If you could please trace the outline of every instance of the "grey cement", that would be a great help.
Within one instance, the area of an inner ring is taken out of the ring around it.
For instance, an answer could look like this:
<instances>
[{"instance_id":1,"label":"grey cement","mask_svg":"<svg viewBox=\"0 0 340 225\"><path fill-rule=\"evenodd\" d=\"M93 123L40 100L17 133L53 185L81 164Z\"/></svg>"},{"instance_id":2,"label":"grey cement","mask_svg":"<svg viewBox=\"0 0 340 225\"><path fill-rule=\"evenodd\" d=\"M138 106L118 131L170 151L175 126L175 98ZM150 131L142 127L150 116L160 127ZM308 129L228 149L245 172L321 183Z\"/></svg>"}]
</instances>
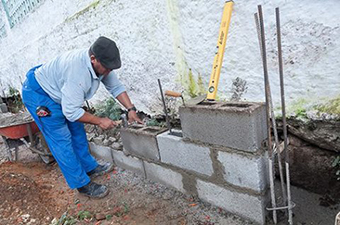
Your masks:
<instances>
[{"instance_id":1,"label":"grey cement","mask_svg":"<svg viewBox=\"0 0 340 225\"><path fill-rule=\"evenodd\" d=\"M197 140L203 142L251 152L257 152L261 147L263 142L267 137L266 130L265 109L264 104L260 103L242 102L244 103L236 102L219 102L213 105L205 105L181 106L179 109L180 118L184 137L193 140Z\"/></svg>"},{"instance_id":2,"label":"grey cement","mask_svg":"<svg viewBox=\"0 0 340 225\"><path fill-rule=\"evenodd\" d=\"M169 132L165 132L157 136L157 140L159 148L161 159L162 162L176 166L185 170L188 170L205 175L210 176L213 174L213 170L212 161L210 157L210 150L208 147L200 146L194 143L184 142L182 137L174 136L169 134Z\"/></svg>"}]
</instances>

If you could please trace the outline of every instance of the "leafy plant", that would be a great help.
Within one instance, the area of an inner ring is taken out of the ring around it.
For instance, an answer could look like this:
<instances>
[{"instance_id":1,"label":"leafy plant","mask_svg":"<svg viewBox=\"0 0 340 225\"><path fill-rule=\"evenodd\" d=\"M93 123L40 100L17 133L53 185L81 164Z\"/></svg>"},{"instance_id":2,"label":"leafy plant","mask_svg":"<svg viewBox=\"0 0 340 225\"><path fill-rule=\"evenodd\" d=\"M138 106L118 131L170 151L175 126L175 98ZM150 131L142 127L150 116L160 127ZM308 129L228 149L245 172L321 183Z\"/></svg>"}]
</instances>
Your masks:
<instances>
[{"instance_id":1,"label":"leafy plant","mask_svg":"<svg viewBox=\"0 0 340 225\"><path fill-rule=\"evenodd\" d=\"M195 77L195 76L190 68L189 67L189 71L184 75L183 74L182 85L183 86L185 95L191 98L197 97L197 96L205 94L206 92L205 84L204 83L201 74L198 73L197 77L197 81Z\"/></svg>"},{"instance_id":2,"label":"leafy plant","mask_svg":"<svg viewBox=\"0 0 340 225\"><path fill-rule=\"evenodd\" d=\"M68 216L68 212L67 211L60 217L59 221L58 219L54 219L51 223L50 225L74 225L78 222L74 217L70 216Z\"/></svg>"},{"instance_id":3,"label":"leafy plant","mask_svg":"<svg viewBox=\"0 0 340 225\"><path fill-rule=\"evenodd\" d=\"M104 103L97 105L95 115L102 117L107 117L113 120L119 120L123 112L119 105L114 99L114 98L111 97L104 102Z\"/></svg>"},{"instance_id":4,"label":"leafy plant","mask_svg":"<svg viewBox=\"0 0 340 225\"><path fill-rule=\"evenodd\" d=\"M106 220L111 220L112 219L112 215L107 215L105 216Z\"/></svg>"},{"instance_id":5,"label":"leafy plant","mask_svg":"<svg viewBox=\"0 0 340 225\"><path fill-rule=\"evenodd\" d=\"M14 114L15 113L16 113L23 109L24 105L22 101L22 99L20 95L20 92L16 89L15 88L10 86L9 89L9 97L13 98L11 99L13 100L8 100L8 106Z\"/></svg>"},{"instance_id":6,"label":"leafy plant","mask_svg":"<svg viewBox=\"0 0 340 225\"><path fill-rule=\"evenodd\" d=\"M154 118L152 118L146 122L147 127L148 126L152 126L165 127L165 123L164 122L160 122L156 119Z\"/></svg>"},{"instance_id":7,"label":"leafy plant","mask_svg":"<svg viewBox=\"0 0 340 225\"><path fill-rule=\"evenodd\" d=\"M333 167L337 169L336 172L337 180L340 180L340 156L337 156L334 161L333 160L332 167Z\"/></svg>"},{"instance_id":8,"label":"leafy plant","mask_svg":"<svg viewBox=\"0 0 340 225\"><path fill-rule=\"evenodd\" d=\"M93 215L88 211L79 211L77 217L78 215L79 220L88 220L92 219Z\"/></svg>"}]
</instances>

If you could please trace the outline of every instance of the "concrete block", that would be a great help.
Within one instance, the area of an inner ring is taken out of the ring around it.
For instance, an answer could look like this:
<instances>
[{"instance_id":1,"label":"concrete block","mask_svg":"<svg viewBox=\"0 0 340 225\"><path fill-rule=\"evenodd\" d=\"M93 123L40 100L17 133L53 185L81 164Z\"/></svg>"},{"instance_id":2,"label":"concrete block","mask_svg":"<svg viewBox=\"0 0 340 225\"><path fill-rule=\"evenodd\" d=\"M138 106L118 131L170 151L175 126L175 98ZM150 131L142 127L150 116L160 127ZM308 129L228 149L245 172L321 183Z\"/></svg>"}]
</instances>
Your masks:
<instances>
[{"instance_id":1,"label":"concrete block","mask_svg":"<svg viewBox=\"0 0 340 225\"><path fill-rule=\"evenodd\" d=\"M123 148L125 153L154 160L159 160L159 152L156 137L159 134L167 130L159 127L147 127L136 125L125 128L121 128L121 137L123 144Z\"/></svg>"},{"instance_id":2,"label":"concrete block","mask_svg":"<svg viewBox=\"0 0 340 225\"><path fill-rule=\"evenodd\" d=\"M171 188L177 189L177 190L183 192L181 193L186 193L185 189L183 188L182 175L179 173L167 168L151 163L144 161L145 170L147 179L149 179L163 184Z\"/></svg>"},{"instance_id":3,"label":"concrete block","mask_svg":"<svg viewBox=\"0 0 340 225\"><path fill-rule=\"evenodd\" d=\"M115 164L119 167L125 169L130 170L138 174L140 174L144 177L146 177L143 161L135 157L127 156L121 151L112 150L112 152L114 159Z\"/></svg>"},{"instance_id":4,"label":"concrete block","mask_svg":"<svg viewBox=\"0 0 340 225\"><path fill-rule=\"evenodd\" d=\"M222 208L229 212L250 220L255 222L259 224L265 224L266 209L265 208L267 202L268 202L265 196L256 196L244 193L241 193L234 190L229 190L211 183L206 182L201 180L197 180L197 189L199 198L212 204Z\"/></svg>"},{"instance_id":5,"label":"concrete block","mask_svg":"<svg viewBox=\"0 0 340 225\"><path fill-rule=\"evenodd\" d=\"M210 157L210 149L207 147L201 146L194 143L183 141L183 138L178 136L170 135L169 132L165 132L157 136L157 140L161 158L162 162L170 164L186 170L190 170L204 175L210 176L213 174L213 170L212 161Z\"/></svg>"},{"instance_id":6,"label":"concrete block","mask_svg":"<svg viewBox=\"0 0 340 225\"><path fill-rule=\"evenodd\" d=\"M90 142L89 143L90 153L95 157L99 159L101 159L105 161L113 163L111 153L111 148L95 144L96 143Z\"/></svg>"},{"instance_id":7,"label":"concrete block","mask_svg":"<svg viewBox=\"0 0 340 225\"><path fill-rule=\"evenodd\" d=\"M204 102L197 105L180 106L179 111L183 133L183 137L208 143L251 152L255 152L261 147L261 143L267 138L266 127L266 117L265 106L263 103L241 102Z\"/></svg>"},{"instance_id":8,"label":"concrete block","mask_svg":"<svg viewBox=\"0 0 340 225\"><path fill-rule=\"evenodd\" d=\"M259 193L262 192L268 188L268 176L267 163L268 165L267 157L263 156L247 156L240 154L219 151L218 154L218 159L224 168L224 179L229 183L238 186L247 188L255 191Z\"/></svg>"}]
</instances>

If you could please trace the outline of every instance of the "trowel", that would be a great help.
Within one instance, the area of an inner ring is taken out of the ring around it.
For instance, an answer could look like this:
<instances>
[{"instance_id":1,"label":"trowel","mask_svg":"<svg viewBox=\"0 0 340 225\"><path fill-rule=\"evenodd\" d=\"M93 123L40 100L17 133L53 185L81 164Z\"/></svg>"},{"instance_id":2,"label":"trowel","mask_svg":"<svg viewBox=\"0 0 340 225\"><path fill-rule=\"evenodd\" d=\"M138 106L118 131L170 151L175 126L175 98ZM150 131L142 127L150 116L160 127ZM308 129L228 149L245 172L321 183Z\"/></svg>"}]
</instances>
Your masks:
<instances>
[{"instance_id":1,"label":"trowel","mask_svg":"<svg viewBox=\"0 0 340 225\"><path fill-rule=\"evenodd\" d=\"M166 92L165 90L165 95L171 97L176 97L174 98L180 97L182 100L184 106L189 106L196 105L202 102L206 99L207 95L208 94L201 95L193 98L185 102L183 97L181 93L167 90Z\"/></svg>"}]
</instances>

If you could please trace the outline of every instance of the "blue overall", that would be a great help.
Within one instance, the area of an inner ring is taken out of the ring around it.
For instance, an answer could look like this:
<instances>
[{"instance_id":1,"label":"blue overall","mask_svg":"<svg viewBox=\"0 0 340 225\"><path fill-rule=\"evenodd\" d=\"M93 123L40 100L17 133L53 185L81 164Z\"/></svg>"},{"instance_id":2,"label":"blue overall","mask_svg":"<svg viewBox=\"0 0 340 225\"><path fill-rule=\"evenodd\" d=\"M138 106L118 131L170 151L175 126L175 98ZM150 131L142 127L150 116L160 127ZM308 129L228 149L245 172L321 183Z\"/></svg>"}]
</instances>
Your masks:
<instances>
[{"instance_id":1,"label":"blue overall","mask_svg":"<svg viewBox=\"0 0 340 225\"><path fill-rule=\"evenodd\" d=\"M52 100L46 92L44 91L36 80L34 72L39 66L33 68L27 73L27 77L23 85L22 96L24 104L34 119L40 130L44 136L51 152L58 164L70 188L72 189L82 187L90 182L90 178L86 173L96 168L98 164L94 158L89 153L88 143L83 123L77 122L71 122L66 119L62 112L61 105ZM51 116L39 118L36 113L36 109L40 106L46 106L51 112Z\"/></svg>"}]
</instances>

